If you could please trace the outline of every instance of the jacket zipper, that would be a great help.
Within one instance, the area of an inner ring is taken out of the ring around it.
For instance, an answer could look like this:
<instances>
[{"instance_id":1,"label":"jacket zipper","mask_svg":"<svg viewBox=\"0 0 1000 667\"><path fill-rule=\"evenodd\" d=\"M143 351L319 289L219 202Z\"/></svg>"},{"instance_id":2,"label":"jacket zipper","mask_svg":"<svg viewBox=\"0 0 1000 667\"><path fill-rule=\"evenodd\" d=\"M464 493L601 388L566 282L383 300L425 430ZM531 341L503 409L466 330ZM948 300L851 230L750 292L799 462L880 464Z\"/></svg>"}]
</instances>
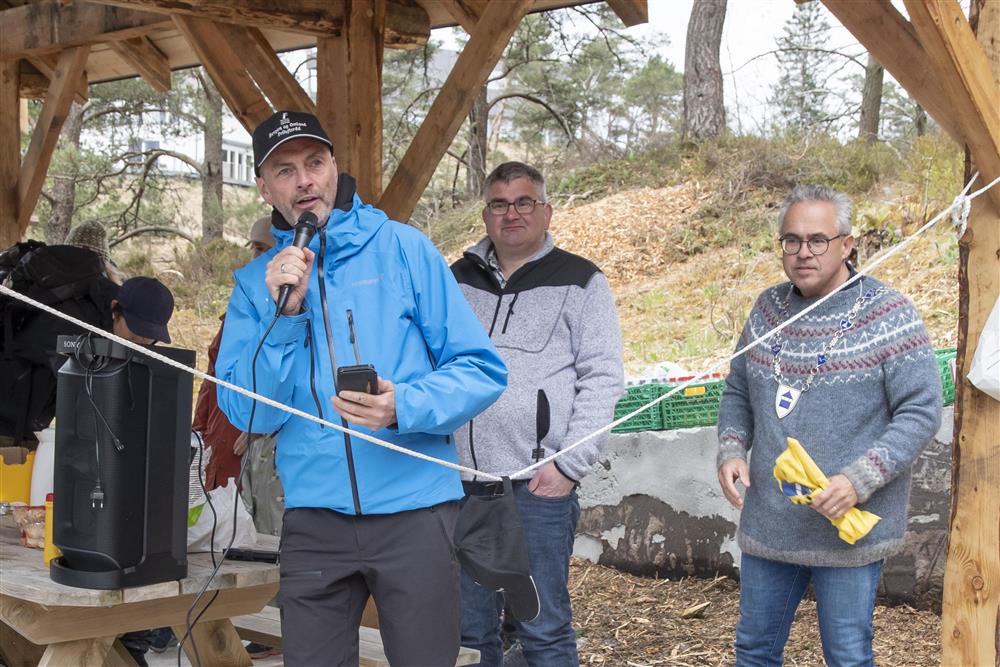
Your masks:
<instances>
[{"instance_id":1,"label":"jacket zipper","mask_svg":"<svg viewBox=\"0 0 1000 667\"><path fill-rule=\"evenodd\" d=\"M504 334L507 332L508 325L513 312L514 305L516 302L520 292L515 292L513 297L509 304L507 314L505 318L501 333Z\"/></svg>"},{"instance_id":2,"label":"jacket zipper","mask_svg":"<svg viewBox=\"0 0 1000 667\"><path fill-rule=\"evenodd\" d=\"M325 419L322 407L315 384L315 342L313 338L310 321L306 319L306 332L305 347L309 349L310 367L310 389L320 418ZM321 431L326 426L320 425Z\"/></svg>"},{"instance_id":3,"label":"jacket zipper","mask_svg":"<svg viewBox=\"0 0 1000 667\"><path fill-rule=\"evenodd\" d=\"M336 391L336 370L337 366L326 294L324 273L326 238L326 228L320 230L320 250L318 260L318 279L324 325L326 333L332 373L335 391ZM362 515L351 442L349 434L344 433L345 450L351 486L353 501L356 514ZM341 418L343 428L349 428L346 420Z\"/></svg>"},{"instance_id":4,"label":"jacket zipper","mask_svg":"<svg viewBox=\"0 0 1000 667\"><path fill-rule=\"evenodd\" d=\"M353 313L351 309L347 309L346 311L349 330L350 342L352 344L356 365L361 365L361 358L359 346L355 332Z\"/></svg>"}]
</instances>

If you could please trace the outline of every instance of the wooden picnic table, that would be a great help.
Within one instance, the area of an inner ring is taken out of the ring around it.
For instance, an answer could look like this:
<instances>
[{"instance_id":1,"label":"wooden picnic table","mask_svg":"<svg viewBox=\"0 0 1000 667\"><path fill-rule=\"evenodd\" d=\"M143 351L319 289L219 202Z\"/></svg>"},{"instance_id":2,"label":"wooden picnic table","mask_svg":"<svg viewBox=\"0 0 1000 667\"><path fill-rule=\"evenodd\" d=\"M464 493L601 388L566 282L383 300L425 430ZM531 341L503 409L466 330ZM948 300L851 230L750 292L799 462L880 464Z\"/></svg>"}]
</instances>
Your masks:
<instances>
[{"instance_id":1,"label":"wooden picnic table","mask_svg":"<svg viewBox=\"0 0 1000 667\"><path fill-rule=\"evenodd\" d=\"M187 579L119 590L93 590L67 586L51 581L40 550L21 547L19 533L10 516L0 517L0 635L0 650L11 667L35 663L47 667L97 667L103 665L122 667L136 664L118 639L122 633L169 626L179 638L185 634L187 612L213 570L210 554L189 554ZM271 563L226 561L191 617L208 607L192 631L202 666L210 667L248 666L252 664L230 619L234 617L258 612L278 593L279 567ZM195 665L194 651L189 640L184 647L189 659ZM219 593L212 602L214 590Z\"/></svg>"}]
</instances>

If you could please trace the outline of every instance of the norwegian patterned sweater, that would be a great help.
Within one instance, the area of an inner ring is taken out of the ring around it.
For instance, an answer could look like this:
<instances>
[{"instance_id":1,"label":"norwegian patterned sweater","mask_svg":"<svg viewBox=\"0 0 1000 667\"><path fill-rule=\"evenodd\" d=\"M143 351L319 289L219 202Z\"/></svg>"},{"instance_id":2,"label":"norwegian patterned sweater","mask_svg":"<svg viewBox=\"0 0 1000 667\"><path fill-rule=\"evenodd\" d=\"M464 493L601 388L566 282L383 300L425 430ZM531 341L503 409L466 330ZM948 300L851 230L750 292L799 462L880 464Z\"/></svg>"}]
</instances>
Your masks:
<instances>
[{"instance_id":1,"label":"norwegian patterned sweater","mask_svg":"<svg viewBox=\"0 0 1000 667\"><path fill-rule=\"evenodd\" d=\"M746 491L738 534L741 551L762 558L811 566L854 567L887 557L900 543L905 532L912 463L938 430L941 417L940 379L930 338L912 303L897 291L887 290L864 306L844 336L827 353L828 360L821 365L810 389L802 394L792 412L780 420L774 407L778 384L773 375L773 339L766 339L732 362L719 412L719 465L733 457L749 458L751 486ZM838 473L846 475L856 489L860 507L883 517L870 533L852 546L839 539L833 525L814 509L790 503L780 490L772 472L776 457L785 449L787 436L796 437L828 477ZM846 314L864 292L884 285L867 276L837 292L828 302L782 330L781 370L789 385L801 389L824 344L834 336ZM741 348L817 300L802 298L787 282L767 289L758 297L737 345ZM787 318L781 311L787 295Z\"/></svg>"}]
</instances>

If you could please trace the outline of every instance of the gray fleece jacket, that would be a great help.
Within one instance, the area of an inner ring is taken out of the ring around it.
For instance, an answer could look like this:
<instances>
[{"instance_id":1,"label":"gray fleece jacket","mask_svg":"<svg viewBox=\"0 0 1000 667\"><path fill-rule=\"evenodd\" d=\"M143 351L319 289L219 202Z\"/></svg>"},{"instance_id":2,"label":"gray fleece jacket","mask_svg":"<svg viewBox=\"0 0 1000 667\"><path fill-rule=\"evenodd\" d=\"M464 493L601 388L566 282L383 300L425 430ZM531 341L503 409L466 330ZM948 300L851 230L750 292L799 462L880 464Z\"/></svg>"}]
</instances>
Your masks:
<instances>
[{"instance_id":1,"label":"gray fleece jacket","mask_svg":"<svg viewBox=\"0 0 1000 667\"><path fill-rule=\"evenodd\" d=\"M548 233L542 251L508 278L503 288L486 261L492 244L487 236L451 266L459 285L508 367L508 388L494 404L455 433L460 462L485 472L510 474L533 463L532 452L536 445L536 410L538 389L545 390L551 409L551 428L542 443L546 457L610 422L623 387L622 341L614 301L606 278L592 262L555 247ZM607 438L603 433L554 461L563 474L577 482L590 472Z\"/></svg>"},{"instance_id":2,"label":"gray fleece jacket","mask_svg":"<svg viewBox=\"0 0 1000 667\"><path fill-rule=\"evenodd\" d=\"M892 289L866 303L839 343L830 350L809 391L802 394L792 412L779 420L774 404L778 384L773 377L774 341L765 339L732 363L719 412L719 465L733 457L749 458L751 485L746 494L737 537L742 551L761 558L810 566L857 567L882 559L896 548L904 536L913 461L938 430L941 417L940 377L928 334L911 301ZM843 473L852 483L859 498L859 507L881 516L881 522L853 546L839 539L831 522L810 507L792 504L782 493L772 473L776 457L786 448L786 436L796 437L827 477ZM884 287L877 279L866 277L836 293L831 299L784 330L780 353L782 373L796 388L802 387L825 342L831 339L860 294ZM790 292L787 282L764 291L757 300L737 346L742 347L815 301ZM781 309L787 295L789 299L787 313Z\"/></svg>"}]
</instances>

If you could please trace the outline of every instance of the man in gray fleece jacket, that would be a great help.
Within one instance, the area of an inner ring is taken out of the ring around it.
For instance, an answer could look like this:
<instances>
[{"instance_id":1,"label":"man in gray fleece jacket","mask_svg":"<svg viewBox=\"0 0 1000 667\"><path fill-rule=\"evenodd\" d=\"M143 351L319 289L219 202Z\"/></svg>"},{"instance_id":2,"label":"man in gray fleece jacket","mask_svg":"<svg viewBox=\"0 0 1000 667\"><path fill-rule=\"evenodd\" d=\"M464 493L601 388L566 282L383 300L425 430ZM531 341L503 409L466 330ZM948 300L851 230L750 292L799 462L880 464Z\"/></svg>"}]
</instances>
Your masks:
<instances>
[{"instance_id":1,"label":"man in gray fleece jacket","mask_svg":"<svg viewBox=\"0 0 1000 667\"><path fill-rule=\"evenodd\" d=\"M911 301L869 275L845 286L855 272L846 261L853 246L850 200L844 195L820 186L799 186L788 195L779 212L779 232L785 273L791 281L766 289L758 298L737 345L742 347L830 293L830 300L733 361L719 412L719 481L727 498L741 513L738 540L742 551L740 616L736 632L737 666L779 666L796 608L811 580L815 592L824 656L829 667L874 665L872 650L872 614L883 560L902 540L905 531L912 464L940 424L941 387L931 341ZM807 506L791 504L772 475L776 457L786 448L786 437L796 437L831 483ZM838 531L830 522L857 505L882 517L869 534L852 545L838 538ZM742 499L736 481L747 489Z\"/></svg>"},{"instance_id":2,"label":"man in gray fleece jacket","mask_svg":"<svg viewBox=\"0 0 1000 667\"><path fill-rule=\"evenodd\" d=\"M493 405L456 433L460 463L488 473L508 475L568 446L610 422L623 385L621 337L612 293L605 277L593 263L555 247L548 230L553 209L546 201L544 178L536 169L516 161L500 165L486 178L483 217L488 235L451 266L460 286L508 367L508 388ZM580 510L575 488L596 462L606 437L594 438L537 470L530 480L514 481L515 497L521 514L532 574L539 594L540 614L534 621L513 624L529 666L570 667L578 664L568 588L568 565ZM503 596L479 586L463 574L463 645L481 650L481 666L501 665L500 618ZM494 494L495 484L465 479L466 494ZM540 443L536 441L536 414L549 412L549 429Z\"/></svg>"}]
</instances>

